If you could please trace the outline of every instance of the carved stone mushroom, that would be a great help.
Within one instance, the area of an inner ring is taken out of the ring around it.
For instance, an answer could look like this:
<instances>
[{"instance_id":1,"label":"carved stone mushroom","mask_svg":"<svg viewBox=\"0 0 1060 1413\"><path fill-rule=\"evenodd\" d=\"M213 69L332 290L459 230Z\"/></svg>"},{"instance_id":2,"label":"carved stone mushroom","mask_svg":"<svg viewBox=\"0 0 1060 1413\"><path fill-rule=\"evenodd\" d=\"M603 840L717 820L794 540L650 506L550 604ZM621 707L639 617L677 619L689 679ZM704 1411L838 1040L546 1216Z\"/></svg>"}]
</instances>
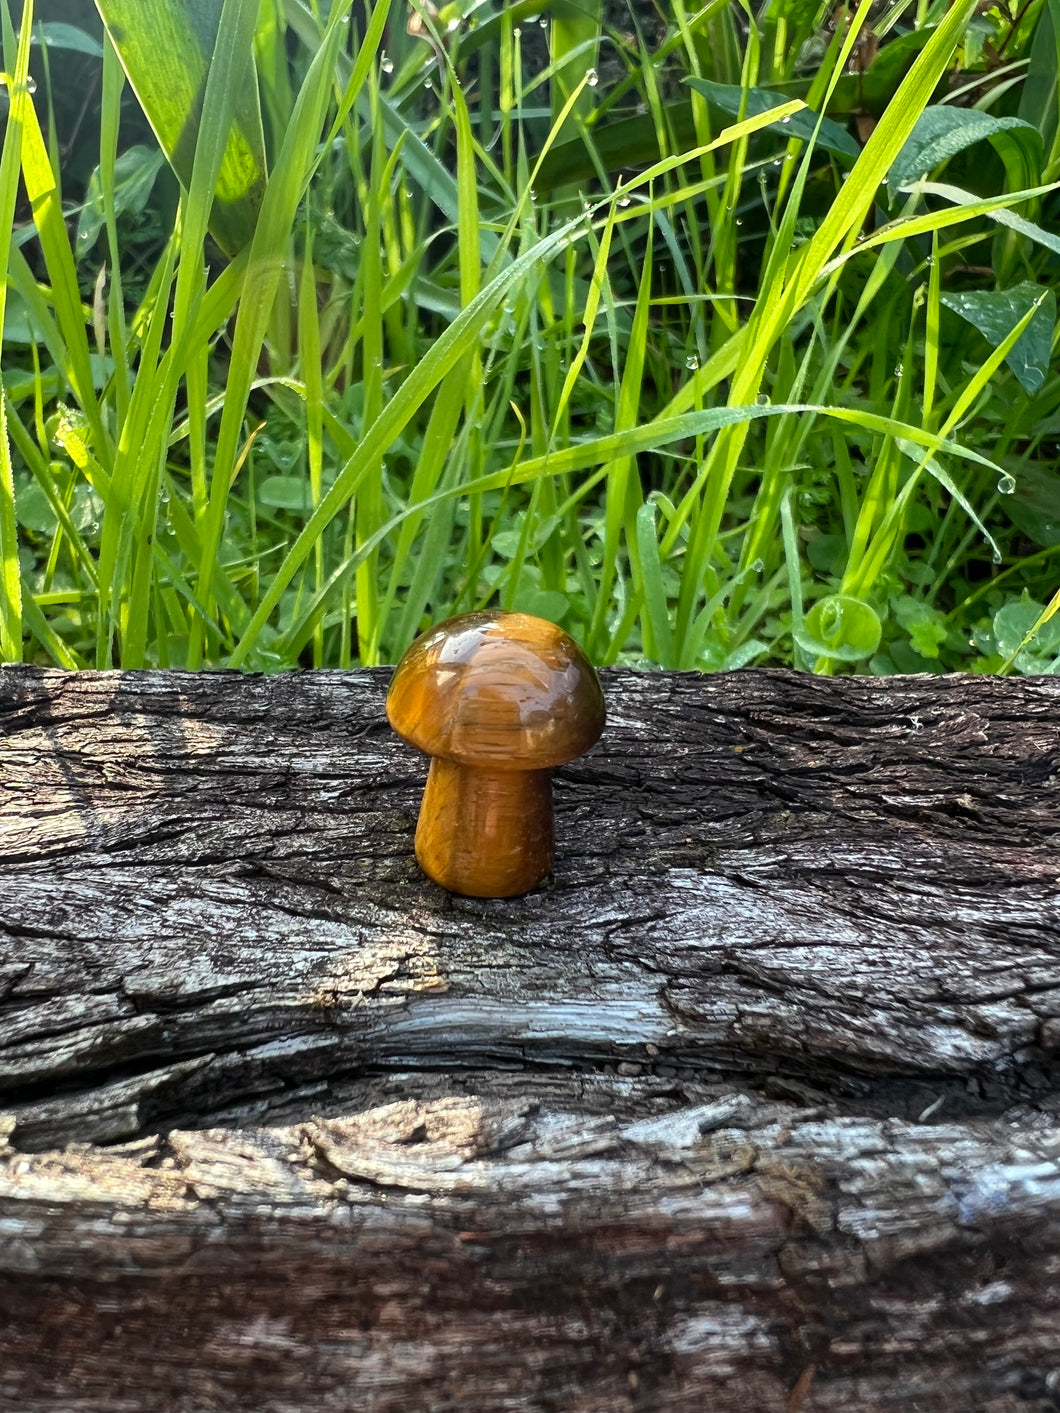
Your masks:
<instances>
[{"instance_id":1,"label":"carved stone mushroom","mask_svg":"<svg viewBox=\"0 0 1060 1413\"><path fill-rule=\"evenodd\" d=\"M595 671L578 645L554 624L519 612L486 611L467 614L430 629L412 644L397 667L387 697L387 714L396 733L432 758L416 834L416 856L425 874L448 890L469 896L508 897L525 893L549 874L554 852L551 770L585 752L598 738L606 721L603 697Z\"/></svg>"}]
</instances>

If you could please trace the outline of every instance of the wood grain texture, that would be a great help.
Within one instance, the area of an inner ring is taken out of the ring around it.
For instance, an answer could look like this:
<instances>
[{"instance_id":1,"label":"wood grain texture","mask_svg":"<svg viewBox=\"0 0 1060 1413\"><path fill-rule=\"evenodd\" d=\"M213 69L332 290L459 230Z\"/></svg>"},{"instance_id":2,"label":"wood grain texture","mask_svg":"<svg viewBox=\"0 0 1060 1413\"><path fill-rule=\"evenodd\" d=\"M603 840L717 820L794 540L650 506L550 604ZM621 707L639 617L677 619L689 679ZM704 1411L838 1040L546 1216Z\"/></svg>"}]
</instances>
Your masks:
<instances>
[{"instance_id":1,"label":"wood grain texture","mask_svg":"<svg viewBox=\"0 0 1060 1413\"><path fill-rule=\"evenodd\" d=\"M789 674L605 676L609 729L591 754L555 773L557 856L552 883L519 900L454 899L421 877L411 847L426 762L390 734L382 711L388 673L76 674L4 667L0 676L0 1410L338 1409L646 1413L662 1410L904 1410L1039 1413L1060 1408L1060 866L1057 850L1060 682L954 678L827 681Z\"/></svg>"}]
</instances>

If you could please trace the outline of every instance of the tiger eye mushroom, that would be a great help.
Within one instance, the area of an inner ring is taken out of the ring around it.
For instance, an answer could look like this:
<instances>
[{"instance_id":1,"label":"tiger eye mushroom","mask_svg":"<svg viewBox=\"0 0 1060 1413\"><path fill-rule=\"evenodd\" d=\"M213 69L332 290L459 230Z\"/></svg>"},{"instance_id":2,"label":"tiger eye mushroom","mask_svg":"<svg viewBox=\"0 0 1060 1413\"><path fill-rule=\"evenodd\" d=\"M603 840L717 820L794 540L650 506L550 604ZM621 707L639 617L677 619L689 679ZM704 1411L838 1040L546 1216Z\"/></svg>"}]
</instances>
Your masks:
<instances>
[{"instance_id":1,"label":"tiger eye mushroom","mask_svg":"<svg viewBox=\"0 0 1060 1413\"><path fill-rule=\"evenodd\" d=\"M387 696L387 713L392 727L404 740L432 757L416 831L415 854L426 875L451 892L478 897L511 897L527 892L548 874L553 861L554 841L551 769L584 753L598 738L606 720L602 693L595 670L577 644L554 624L522 613L491 611L466 614L434 627L415 640L396 668Z\"/></svg>"}]
</instances>

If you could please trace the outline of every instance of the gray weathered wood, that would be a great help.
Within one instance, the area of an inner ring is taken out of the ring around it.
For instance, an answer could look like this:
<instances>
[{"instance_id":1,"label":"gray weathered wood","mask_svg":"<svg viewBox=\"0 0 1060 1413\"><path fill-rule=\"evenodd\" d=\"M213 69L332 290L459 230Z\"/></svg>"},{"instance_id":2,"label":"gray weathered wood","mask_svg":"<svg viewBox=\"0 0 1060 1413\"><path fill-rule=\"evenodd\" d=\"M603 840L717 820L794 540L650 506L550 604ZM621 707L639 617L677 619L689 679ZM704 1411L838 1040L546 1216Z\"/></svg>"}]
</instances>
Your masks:
<instances>
[{"instance_id":1,"label":"gray weathered wood","mask_svg":"<svg viewBox=\"0 0 1060 1413\"><path fill-rule=\"evenodd\" d=\"M1060 682L950 678L824 680L788 674L606 676L610 727L593 753L556 774L558 861L552 884L520 901L452 899L420 877L410 847L425 763L389 734L382 711L387 671L277 676L63 673L0 668L0 1361L0 1410L484 1410L760 1410L1043 1410L1060 1408L1060 806L1057 793Z\"/></svg>"}]
</instances>

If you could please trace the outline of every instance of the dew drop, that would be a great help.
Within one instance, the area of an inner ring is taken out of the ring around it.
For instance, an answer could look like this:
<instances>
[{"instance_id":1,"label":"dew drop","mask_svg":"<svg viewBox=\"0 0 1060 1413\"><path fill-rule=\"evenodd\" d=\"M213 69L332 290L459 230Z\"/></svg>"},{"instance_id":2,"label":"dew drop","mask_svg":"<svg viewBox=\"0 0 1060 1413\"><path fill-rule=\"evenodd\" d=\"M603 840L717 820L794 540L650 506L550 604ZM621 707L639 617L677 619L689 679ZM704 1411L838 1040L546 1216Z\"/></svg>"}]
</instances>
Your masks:
<instances>
[{"instance_id":1,"label":"dew drop","mask_svg":"<svg viewBox=\"0 0 1060 1413\"><path fill-rule=\"evenodd\" d=\"M791 115L789 114L782 117L782 124L789 124L791 120Z\"/></svg>"},{"instance_id":2,"label":"dew drop","mask_svg":"<svg viewBox=\"0 0 1060 1413\"><path fill-rule=\"evenodd\" d=\"M31 75L27 75L25 84L26 92L33 95L37 90L37 85L35 80Z\"/></svg>"},{"instance_id":3,"label":"dew drop","mask_svg":"<svg viewBox=\"0 0 1060 1413\"><path fill-rule=\"evenodd\" d=\"M893 375L896 379L900 379L903 375L904 371L904 367L902 363L895 364L893 371Z\"/></svg>"},{"instance_id":4,"label":"dew drop","mask_svg":"<svg viewBox=\"0 0 1060 1413\"><path fill-rule=\"evenodd\" d=\"M761 558L757 558L750 566L753 572L761 574L765 568L764 562Z\"/></svg>"},{"instance_id":5,"label":"dew drop","mask_svg":"<svg viewBox=\"0 0 1060 1413\"><path fill-rule=\"evenodd\" d=\"M997 485L998 492L1005 495L1010 495L1014 493L1016 482L1014 477L1009 472L1002 475Z\"/></svg>"},{"instance_id":6,"label":"dew drop","mask_svg":"<svg viewBox=\"0 0 1060 1413\"><path fill-rule=\"evenodd\" d=\"M685 364L688 369L693 371L699 369L699 361L697 355L693 354L690 354L686 357Z\"/></svg>"},{"instance_id":7,"label":"dew drop","mask_svg":"<svg viewBox=\"0 0 1060 1413\"><path fill-rule=\"evenodd\" d=\"M586 78L587 85L590 87L596 87L599 82L599 76L595 68L592 68L587 71Z\"/></svg>"}]
</instances>

